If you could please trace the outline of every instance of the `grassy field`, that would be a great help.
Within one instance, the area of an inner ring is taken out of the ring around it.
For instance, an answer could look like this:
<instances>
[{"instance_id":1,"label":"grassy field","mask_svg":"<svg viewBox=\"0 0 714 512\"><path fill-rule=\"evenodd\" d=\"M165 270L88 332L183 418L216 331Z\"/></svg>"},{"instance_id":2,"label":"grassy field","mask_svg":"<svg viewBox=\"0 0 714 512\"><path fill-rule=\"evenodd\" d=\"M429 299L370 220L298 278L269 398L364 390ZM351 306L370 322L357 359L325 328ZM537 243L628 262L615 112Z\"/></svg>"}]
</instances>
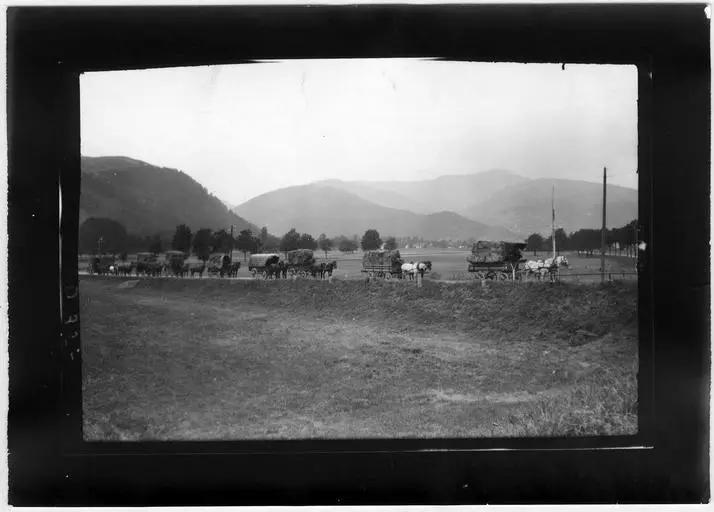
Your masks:
<instances>
[{"instance_id":1,"label":"grassy field","mask_svg":"<svg viewBox=\"0 0 714 512\"><path fill-rule=\"evenodd\" d=\"M403 282L365 282L338 279L332 282L149 278L130 281L114 278L82 277L80 281L83 365L84 435L87 440L183 440L309 438L546 436L606 434L630 434L636 432L637 388L636 288L633 283L613 283L603 286L575 284L451 283L426 281L421 289Z\"/></svg>"}]
</instances>

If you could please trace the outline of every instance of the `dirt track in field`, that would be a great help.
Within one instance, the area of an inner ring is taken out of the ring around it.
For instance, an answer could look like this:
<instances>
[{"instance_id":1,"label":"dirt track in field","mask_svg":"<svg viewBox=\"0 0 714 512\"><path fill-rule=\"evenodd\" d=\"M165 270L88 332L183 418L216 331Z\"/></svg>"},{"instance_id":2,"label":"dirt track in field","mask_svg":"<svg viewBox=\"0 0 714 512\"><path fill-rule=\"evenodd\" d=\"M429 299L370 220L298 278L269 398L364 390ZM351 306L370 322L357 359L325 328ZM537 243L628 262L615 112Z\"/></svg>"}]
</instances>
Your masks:
<instances>
[{"instance_id":1,"label":"dirt track in field","mask_svg":"<svg viewBox=\"0 0 714 512\"><path fill-rule=\"evenodd\" d=\"M132 284L118 279L82 278L80 287L84 384L85 438L95 440L407 437L470 437L524 435L632 434L636 426L636 381L637 361L635 287L630 285L594 286L493 284L486 286L426 282L422 289L402 283L282 281L245 281L146 279Z\"/></svg>"}]
</instances>

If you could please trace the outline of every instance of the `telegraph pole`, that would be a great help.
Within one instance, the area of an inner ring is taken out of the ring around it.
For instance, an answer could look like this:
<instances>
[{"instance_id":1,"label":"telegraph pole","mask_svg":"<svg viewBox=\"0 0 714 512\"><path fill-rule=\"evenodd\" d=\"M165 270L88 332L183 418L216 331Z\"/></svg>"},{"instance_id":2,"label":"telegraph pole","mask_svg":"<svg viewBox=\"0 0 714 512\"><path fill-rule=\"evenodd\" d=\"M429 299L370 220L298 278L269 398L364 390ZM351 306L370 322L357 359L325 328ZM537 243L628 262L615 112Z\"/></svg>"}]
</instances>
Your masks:
<instances>
[{"instance_id":1,"label":"telegraph pole","mask_svg":"<svg viewBox=\"0 0 714 512\"><path fill-rule=\"evenodd\" d=\"M230 255L232 261L232 255L234 247L234 240L233 236L234 232L234 225L231 225L230 234L231 239L230 250Z\"/></svg>"},{"instance_id":2,"label":"telegraph pole","mask_svg":"<svg viewBox=\"0 0 714 512\"><path fill-rule=\"evenodd\" d=\"M556 255L556 251L555 228L555 219L554 196L554 185L552 188L552 227L551 225L552 231L551 235L552 241L552 258L555 259Z\"/></svg>"},{"instance_id":3,"label":"telegraph pole","mask_svg":"<svg viewBox=\"0 0 714 512\"><path fill-rule=\"evenodd\" d=\"M606 173L606 167L604 167L603 174L603 191L602 214L601 242L601 283L604 283L605 279L605 262L606 240L606 186L607 182Z\"/></svg>"}]
</instances>

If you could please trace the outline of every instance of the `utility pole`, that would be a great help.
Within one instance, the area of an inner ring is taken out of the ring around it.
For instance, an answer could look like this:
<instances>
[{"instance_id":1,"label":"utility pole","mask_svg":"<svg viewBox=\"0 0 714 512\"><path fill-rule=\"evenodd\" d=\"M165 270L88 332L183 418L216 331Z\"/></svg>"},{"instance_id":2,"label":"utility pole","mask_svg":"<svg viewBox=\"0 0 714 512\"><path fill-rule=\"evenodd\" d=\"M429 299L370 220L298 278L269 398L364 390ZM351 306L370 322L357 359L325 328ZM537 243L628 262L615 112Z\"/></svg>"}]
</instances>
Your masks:
<instances>
[{"instance_id":1,"label":"utility pole","mask_svg":"<svg viewBox=\"0 0 714 512\"><path fill-rule=\"evenodd\" d=\"M604 283L605 279L605 262L606 240L606 186L607 182L606 173L606 167L604 167L603 174L603 191L602 214L601 242L601 283Z\"/></svg>"},{"instance_id":2,"label":"utility pole","mask_svg":"<svg viewBox=\"0 0 714 512\"><path fill-rule=\"evenodd\" d=\"M230 234L231 239L230 250L230 256L232 260L232 255L234 247L234 240L233 236L234 232L234 225L231 225Z\"/></svg>"},{"instance_id":3,"label":"utility pole","mask_svg":"<svg viewBox=\"0 0 714 512\"><path fill-rule=\"evenodd\" d=\"M555 259L556 255L556 251L555 228L555 219L554 196L554 185L552 188L552 231L551 235L552 241L552 258Z\"/></svg>"}]
</instances>

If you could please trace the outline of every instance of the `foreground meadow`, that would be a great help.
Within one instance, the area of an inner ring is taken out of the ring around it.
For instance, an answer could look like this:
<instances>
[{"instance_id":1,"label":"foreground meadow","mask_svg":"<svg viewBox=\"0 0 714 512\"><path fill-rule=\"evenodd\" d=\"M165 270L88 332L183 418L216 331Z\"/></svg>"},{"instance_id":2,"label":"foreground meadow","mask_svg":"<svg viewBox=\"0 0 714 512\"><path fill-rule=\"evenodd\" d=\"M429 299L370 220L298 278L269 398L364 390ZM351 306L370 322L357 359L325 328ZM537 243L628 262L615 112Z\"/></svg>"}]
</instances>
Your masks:
<instances>
[{"instance_id":1,"label":"foreground meadow","mask_svg":"<svg viewBox=\"0 0 714 512\"><path fill-rule=\"evenodd\" d=\"M406 281L368 282L336 279L332 282L195 279L183 280L170 278L130 280L86 277L80 278L83 367L84 437L88 440L205 440L310 438L553 436L631 434L637 429L637 380L636 284L613 283L606 285L523 283L445 283L426 280L421 290Z\"/></svg>"}]
</instances>

